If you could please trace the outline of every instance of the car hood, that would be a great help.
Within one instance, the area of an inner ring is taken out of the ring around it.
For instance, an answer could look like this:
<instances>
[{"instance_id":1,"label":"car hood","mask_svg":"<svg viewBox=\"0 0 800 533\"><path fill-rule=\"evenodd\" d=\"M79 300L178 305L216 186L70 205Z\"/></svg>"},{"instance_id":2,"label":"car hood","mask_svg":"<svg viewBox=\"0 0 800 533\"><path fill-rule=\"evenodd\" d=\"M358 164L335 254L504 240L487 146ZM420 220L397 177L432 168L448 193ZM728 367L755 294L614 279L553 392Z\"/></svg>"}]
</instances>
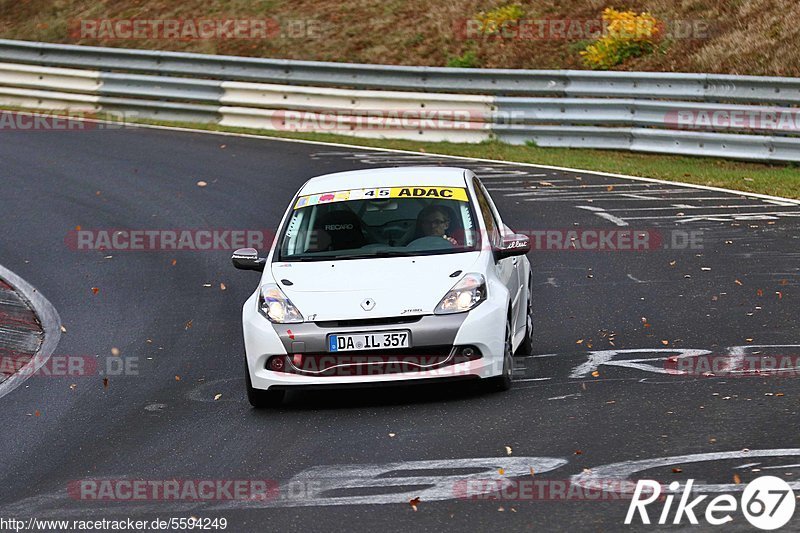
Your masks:
<instances>
[{"instance_id":1,"label":"car hood","mask_svg":"<svg viewBox=\"0 0 800 533\"><path fill-rule=\"evenodd\" d=\"M478 252L424 256L305 262L272 262L271 272L276 282L307 320L315 321L361 319L430 314L448 290L466 273L470 272L479 256ZM463 273L451 278L452 273L460 270ZM284 284L283 280L291 281L291 285Z\"/></svg>"}]
</instances>

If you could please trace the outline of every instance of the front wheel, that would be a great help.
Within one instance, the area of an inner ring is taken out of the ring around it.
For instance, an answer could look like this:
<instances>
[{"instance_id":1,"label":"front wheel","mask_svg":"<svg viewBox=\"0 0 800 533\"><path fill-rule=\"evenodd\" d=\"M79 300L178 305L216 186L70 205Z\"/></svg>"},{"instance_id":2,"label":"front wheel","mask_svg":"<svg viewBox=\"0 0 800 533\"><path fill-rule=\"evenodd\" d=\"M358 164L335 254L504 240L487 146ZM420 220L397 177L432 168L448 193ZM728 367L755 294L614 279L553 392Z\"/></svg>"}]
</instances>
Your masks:
<instances>
[{"instance_id":1,"label":"front wheel","mask_svg":"<svg viewBox=\"0 0 800 533\"><path fill-rule=\"evenodd\" d=\"M247 365L247 361L245 361L246 387L248 400L251 405L256 408L263 408L278 407L281 403L285 395L285 391L281 390L265 390L253 388L250 376L249 369Z\"/></svg>"},{"instance_id":2,"label":"front wheel","mask_svg":"<svg viewBox=\"0 0 800 533\"><path fill-rule=\"evenodd\" d=\"M503 391L508 391L511 387L512 381L511 379L513 371L513 353L512 328L510 316L506 323L504 338L503 368L501 375L494 377L488 379L489 390L498 392Z\"/></svg>"},{"instance_id":3,"label":"front wheel","mask_svg":"<svg viewBox=\"0 0 800 533\"><path fill-rule=\"evenodd\" d=\"M529 276L527 289L526 320L526 327L525 336L519 346L516 353L521 356L528 356L533 354L533 345L534 341L533 336L533 289L532 276Z\"/></svg>"}]
</instances>

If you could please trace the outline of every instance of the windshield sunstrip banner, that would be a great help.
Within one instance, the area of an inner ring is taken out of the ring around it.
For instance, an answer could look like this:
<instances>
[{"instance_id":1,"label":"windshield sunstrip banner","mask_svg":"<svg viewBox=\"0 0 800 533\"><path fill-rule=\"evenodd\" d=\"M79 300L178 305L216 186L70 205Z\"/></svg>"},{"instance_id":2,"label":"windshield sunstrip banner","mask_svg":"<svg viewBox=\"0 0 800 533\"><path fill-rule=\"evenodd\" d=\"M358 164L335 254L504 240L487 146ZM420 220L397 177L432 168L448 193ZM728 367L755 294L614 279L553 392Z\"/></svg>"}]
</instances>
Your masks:
<instances>
[{"instance_id":1,"label":"windshield sunstrip banner","mask_svg":"<svg viewBox=\"0 0 800 533\"><path fill-rule=\"evenodd\" d=\"M375 199L375 200L395 198L431 198L468 202L465 188L454 187L440 187L418 186L416 187L397 187L356 189L301 196L297 200L293 209L298 209L319 204L346 201Z\"/></svg>"}]
</instances>

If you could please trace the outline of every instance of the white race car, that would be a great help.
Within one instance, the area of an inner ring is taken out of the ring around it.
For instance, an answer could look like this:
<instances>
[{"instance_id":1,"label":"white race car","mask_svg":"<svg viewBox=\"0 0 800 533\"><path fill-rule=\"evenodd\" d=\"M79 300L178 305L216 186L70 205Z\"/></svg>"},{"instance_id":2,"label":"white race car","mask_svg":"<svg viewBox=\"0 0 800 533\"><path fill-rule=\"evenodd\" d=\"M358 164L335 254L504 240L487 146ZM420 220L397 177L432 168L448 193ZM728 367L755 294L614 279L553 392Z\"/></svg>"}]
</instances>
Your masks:
<instances>
[{"instance_id":1,"label":"white race car","mask_svg":"<svg viewBox=\"0 0 800 533\"><path fill-rule=\"evenodd\" d=\"M306 181L288 207L268 256L261 258L253 248L238 249L231 258L236 268L263 272L258 288L244 304L243 317L248 400L254 407L278 406L287 390L326 386L342 387L385 384L389 382L463 378L484 378L498 391L510 388L514 351L528 354L532 351L531 266L525 255L530 249L529 237L512 232L503 222L489 194L473 172L456 167L405 167L362 170L325 175Z\"/></svg>"}]
</instances>

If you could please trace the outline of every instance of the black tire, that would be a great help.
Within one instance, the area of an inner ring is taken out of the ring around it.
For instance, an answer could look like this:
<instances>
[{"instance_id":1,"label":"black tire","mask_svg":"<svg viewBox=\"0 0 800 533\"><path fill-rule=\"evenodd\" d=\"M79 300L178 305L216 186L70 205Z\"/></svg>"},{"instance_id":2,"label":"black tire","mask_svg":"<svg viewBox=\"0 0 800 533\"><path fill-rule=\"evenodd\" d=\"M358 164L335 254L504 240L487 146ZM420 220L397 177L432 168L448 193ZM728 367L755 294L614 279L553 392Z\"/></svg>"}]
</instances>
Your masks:
<instances>
[{"instance_id":1,"label":"black tire","mask_svg":"<svg viewBox=\"0 0 800 533\"><path fill-rule=\"evenodd\" d=\"M248 367L245 360L246 385L248 401L255 408L271 408L278 407L281 403L285 395L285 391L281 390L263 390L253 388Z\"/></svg>"},{"instance_id":2,"label":"black tire","mask_svg":"<svg viewBox=\"0 0 800 533\"><path fill-rule=\"evenodd\" d=\"M503 371L501 375L487 379L487 383L489 390L496 392L506 391L510 389L512 384L511 378L513 373L512 327L510 317L508 317L506 323L504 338Z\"/></svg>"},{"instance_id":3,"label":"black tire","mask_svg":"<svg viewBox=\"0 0 800 533\"><path fill-rule=\"evenodd\" d=\"M529 276L528 283L528 287L526 307L526 326L525 337L517 348L516 355L525 356L533 355L533 347L534 343L533 334L533 289L532 276Z\"/></svg>"}]
</instances>

